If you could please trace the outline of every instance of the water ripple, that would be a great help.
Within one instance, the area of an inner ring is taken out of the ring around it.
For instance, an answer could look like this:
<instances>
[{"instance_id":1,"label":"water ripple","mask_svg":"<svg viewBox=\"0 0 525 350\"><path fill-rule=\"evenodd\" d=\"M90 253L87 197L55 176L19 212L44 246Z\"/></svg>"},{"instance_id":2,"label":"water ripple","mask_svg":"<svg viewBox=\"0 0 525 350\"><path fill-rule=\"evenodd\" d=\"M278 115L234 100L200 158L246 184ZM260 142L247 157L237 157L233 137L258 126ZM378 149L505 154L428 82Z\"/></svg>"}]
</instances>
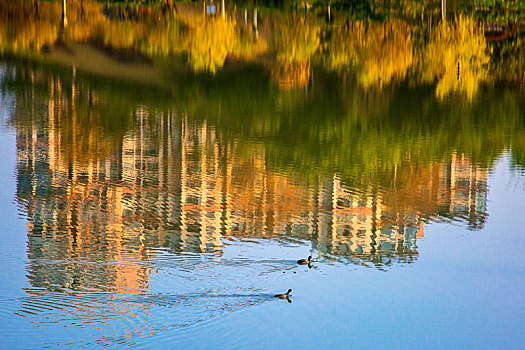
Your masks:
<instances>
[{"instance_id":1,"label":"water ripple","mask_svg":"<svg viewBox=\"0 0 525 350\"><path fill-rule=\"evenodd\" d=\"M9 312L16 304L21 305L15 314L28 320L43 330L56 325L67 328L74 326L83 337L79 337L81 346L105 346L117 344L139 344L142 338L159 336L168 332L173 336L178 336L195 326L204 324L223 314L255 306L273 300L272 294L256 289L246 289L241 292L226 293L218 291L206 291L179 294L169 293L114 294L110 293L76 293L52 292L32 289L27 291L29 295L18 299L3 300L2 312ZM56 346L69 346L80 343L76 340L75 343L59 342L52 344Z\"/></svg>"}]
</instances>

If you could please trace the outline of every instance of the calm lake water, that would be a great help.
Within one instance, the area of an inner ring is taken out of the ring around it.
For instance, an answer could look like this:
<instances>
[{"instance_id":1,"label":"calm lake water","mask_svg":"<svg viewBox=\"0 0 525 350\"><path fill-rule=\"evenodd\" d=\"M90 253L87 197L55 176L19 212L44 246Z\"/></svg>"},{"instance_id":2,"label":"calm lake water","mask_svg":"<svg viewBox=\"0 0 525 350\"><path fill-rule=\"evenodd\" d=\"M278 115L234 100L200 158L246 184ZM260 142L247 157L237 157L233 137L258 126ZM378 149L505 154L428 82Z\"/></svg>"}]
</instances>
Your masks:
<instances>
[{"instance_id":1,"label":"calm lake water","mask_svg":"<svg viewBox=\"0 0 525 350\"><path fill-rule=\"evenodd\" d=\"M261 15L257 33L248 24L239 49L229 47L221 63L196 55L191 46L160 57L152 31L124 46L113 23L121 13L106 9L105 48L84 40L88 29L75 27L74 8L66 42L44 45L34 52L14 49L48 41L44 18L52 3L43 3L35 31L18 25L0 46L5 50L0 62L0 285L0 348L67 348L134 345L139 348L435 348L522 349L525 324L525 102L523 87L509 80L508 60L490 64L479 54L459 68L454 60L451 71L424 77L436 62L417 63L433 41L425 42L426 19L420 32L397 20L365 25L360 22L328 29L298 15L289 32L301 38L314 32L318 47L308 41L289 54L279 42L298 43L274 33L286 33L286 17L275 20ZM339 47L327 53L320 48L338 44L338 30L382 36L384 52L377 57L354 42L354 50ZM274 299L273 294L294 290L289 300ZM170 43L188 34L174 29ZM312 256L311 265L298 265L295 260ZM181 8L178 16L191 18L191 9ZM245 25L241 11L235 28ZM476 59L485 62L477 68L471 66ZM411 42L409 50L398 42Z\"/></svg>"}]
</instances>

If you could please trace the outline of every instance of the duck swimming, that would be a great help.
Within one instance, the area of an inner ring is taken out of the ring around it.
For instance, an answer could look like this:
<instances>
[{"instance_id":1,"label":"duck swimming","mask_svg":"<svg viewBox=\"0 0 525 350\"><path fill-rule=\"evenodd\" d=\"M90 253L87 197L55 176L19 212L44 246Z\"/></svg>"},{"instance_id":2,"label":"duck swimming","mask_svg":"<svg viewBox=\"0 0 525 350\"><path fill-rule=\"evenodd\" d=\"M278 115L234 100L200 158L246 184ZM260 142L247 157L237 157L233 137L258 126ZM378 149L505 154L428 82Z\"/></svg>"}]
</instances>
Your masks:
<instances>
[{"instance_id":1,"label":"duck swimming","mask_svg":"<svg viewBox=\"0 0 525 350\"><path fill-rule=\"evenodd\" d=\"M313 256L309 256L308 259L301 259L297 261L298 264L303 265L310 264L312 257Z\"/></svg>"},{"instance_id":2,"label":"duck swimming","mask_svg":"<svg viewBox=\"0 0 525 350\"><path fill-rule=\"evenodd\" d=\"M289 289L286 294L278 294L274 295L275 298L284 299L288 299L290 295L290 294L292 291L292 289Z\"/></svg>"}]
</instances>

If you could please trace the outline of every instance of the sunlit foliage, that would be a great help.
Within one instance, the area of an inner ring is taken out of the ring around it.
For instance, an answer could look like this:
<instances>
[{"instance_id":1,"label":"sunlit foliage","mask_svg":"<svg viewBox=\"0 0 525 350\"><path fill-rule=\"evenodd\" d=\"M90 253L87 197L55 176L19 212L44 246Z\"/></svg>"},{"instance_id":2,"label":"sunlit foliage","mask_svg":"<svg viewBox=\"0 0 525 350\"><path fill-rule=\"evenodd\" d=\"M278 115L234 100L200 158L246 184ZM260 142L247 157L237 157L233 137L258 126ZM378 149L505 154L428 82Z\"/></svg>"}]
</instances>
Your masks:
<instances>
[{"instance_id":1,"label":"sunlit foliage","mask_svg":"<svg viewBox=\"0 0 525 350\"><path fill-rule=\"evenodd\" d=\"M321 29L319 25L310 22L304 23L303 18L293 15L287 15L273 23L272 34L272 49L276 59L275 61L270 63L270 69L273 80L277 82L282 89L290 89L296 87L304 87L308 84L311 74L310 58L317 52L320 44L320 37Z\"/></svg>"},{"instance_id":2,"label":"sunlit foliage","mask_svg":"<svg viewBox=\"0 0 525 350\"><path fill-rule=\"evenodd\" d=\"M143 23L127 21L110 20L104 16L102 4L90 1L74 2L68 2L67 12L68 26L62 27L62 8L61 2L38 2L22 1L10 9L8 4L0 3L0 14L10 13L10 19L1 22L0 27L5 26L0 32L2 36L0 40L0 48L5 51L16 53L41 50L44 46L51 46L59 42L67 42L92 41L107 47L140 50L144 48L150 48L152 44L158 47L159 43L155 41L159 35L154 34L169 32L164 24L168 21L148 23L147 20Z\"/></svg>"},{"instance_id":3,"label":"sunlit foliage","mask_svg":"<svg viewBox=\"0 0 525 350\"><path fill-rule=\"evenodd\" d=\"M217 68L223 65L227 55L232 52L235 45L235 41L238 40L235 24L232 20L220 18L209 18L202 16L195 16L188 24L190 28L189 33L184 45L191 65L196 70L208 70L214 73Z\"/></svg>"},{"instance_id":4,"label":"sunlit foliage","mask_svg":"<svg viewBox=\"0 0 525 350\"><path fill-rule=\"evenodd\" d=\"M437 78L436 94L439 98L443 98L452 93L460 93L466 95L470 101L476 93L480 85L487 77L489 57L486 42L481 30L477 28L473 19L460 15L456 20L442 23L437 27L429 43L423 53L423 65L421 72L424 80L431 81Z\"/></svg>"},{"instance_id":5,"label":"sunlit foliage","mask_svg":"<svg viewBox=\"0 0 525 350\"><path fill-rule=\"evenodd\" d=\"M301 62L291 62L283 60L279 60L271 65L270 66L271 75L274 81L276 81L281 89L285 90L297 87L307 87L311 74L311 69L309 61L305 60Z\"/></svg>"},{"instance_id":6,"label":"sunlit foliage","mask_svg":"<svg viewBox=\"0 0 525 350\"><path fill-rule=\"evenodd\" d=\"M164 64L187 68L183 63L187 63L195 71L216 73L228 61L244 60L264 66L281 88L306 87L312 76L311 71L321 62L326 69L357 80L361 87L383 89L411 74L415 79L430 84L436 84L436 94L440 99L457 94L464 95L471 101L481 84L491 79L524 83L521 37L519 33L501 42L486 44L481 31L484 24L464 16L439 24L433 23L431 36L426 38L426 21L420 24L392 18L383 23L368 19L354 22L335 21L328 25L310 12L306 14L292 11L259 15L259 32L254 35L249 25L244 26L238 13L231 11L226 16L208 17L203 14L202 7L191 4L177 6L178 10L163 10L162 6L108 6L103 2L89 1L68 1L68 26L62 27L62 1L17 1L0 0L0 52L18 55L36 55L42 52L52 52L56 44L63 47L80 42L107 49L103 52L130 54L150 58L156 65L161 59ZM432 9L432 2L401 1L402 6L413 9L414 14ZM494 47L493 66L488 66L490 47ZM491 1L481 1L478 7L498 5L485 5ZM497 15L506 18L506 13Z\"/></svg>"},{"instance_id":7,"label":"sunlit foliage","mask_svg":"<svg viewBox=\"0 0 525 350\"><path fill-rule=\"evenodd\" d=\"M228 55L249 59L253 59L266 50L266 41L262 38L254 38L242 31L232 17L209 17L193 12L189 15L180 16L172 11L165 12L160 9L132 10L106 8L103 4L91 1L68 2L68 25L64 27L62 23L62 13L61 2L38 2L38 6L30 1L22 1L16 6L8 2L0 0L0 16L8 13L9 17L0 23L0 50L12 53L37 52L46 46L50 47L59 42L91 42L107 48L138 52L153 57L185 53L191 66L198 71L203 70L213 72L223 65ZM31 16L28 21L27 14Z\"/></svg>"},{"instance_id":8,"label":"sunlit foliage","mask_svg":"<svg viewBox=\"0 0 525 350\"><path fill-rule=\"evenodd\" d=\"M384 24L365 22L355 22L343 27L334 28L331 33L330 40L326 43L324 53L324 62L330 69L341 72L352 68L357 69L358 80L363 87L388 85L393 79L401 79L405 77L408 68L412 66L414 59L410 27L405 23L399 20L390 20Z\"/></svg>"},{"instance_id":9,"label":"sunlit foliage","mask_svg":"<svg viewBox=\"0 0 525 350\"><path fill-rule=\"evenodd\" d=\"M187 55L190 65L197 71L203 70L215 73L218 68L222 67L228 55L247 59L255 57L266 50L266 42L262 39L256 39L242 32L234 19L228 16L209 17L205 16L194 15L192 16L184 16L183 21L187 27L187 32L184 37L183 42L183 48Z\"/></svg>"},{"instance_id":10,"label":"sunlit foliage","mask_svg":"<svg viewBox=\"0 0 525 350\"><path fill-rule=\"evenodd\" d=\"M366 35L366 38L360 46L361 54L361 63L362 69L359 73L359 81L365 86L388 84L394 78L400 79L404 77L408 68L413 64L413 52L410 28L404 22L397 20L391 20L383 26L377 25L371 26Z\"/></svg>"},{"instance_id":11,"label":"sunlit foliage","mask_svg":"<svg viewBox=\"0 0 525 350\"><path fill-rule=\"evenodd\" d=\"M20 2L16 2L5 0L0 1L0 53L5 52L26 52L32 50L39 50L45 46L53 44L56 42L59 36L59 27L45 19L47 18L60 18L61 14L60 8L50 4L46 6L41 6L38 12L32 3L24 1ZM8 25L11 23L20 23L20 25Z\"/></svg>"},{"instance_id":12,"label":"sunlit foliage","mask_svg":"<svg viewBox=\"0 0 525 350\"><path fill-rule=\"evenodd\" d=\"M287 15L279 21L274 23L272 30L272 47L276 54L277 59L290 62L303 62L311 57L318 49L320 42L320 28L317 24L304 23L299 16Z\"/></svg>"}]
</instances>

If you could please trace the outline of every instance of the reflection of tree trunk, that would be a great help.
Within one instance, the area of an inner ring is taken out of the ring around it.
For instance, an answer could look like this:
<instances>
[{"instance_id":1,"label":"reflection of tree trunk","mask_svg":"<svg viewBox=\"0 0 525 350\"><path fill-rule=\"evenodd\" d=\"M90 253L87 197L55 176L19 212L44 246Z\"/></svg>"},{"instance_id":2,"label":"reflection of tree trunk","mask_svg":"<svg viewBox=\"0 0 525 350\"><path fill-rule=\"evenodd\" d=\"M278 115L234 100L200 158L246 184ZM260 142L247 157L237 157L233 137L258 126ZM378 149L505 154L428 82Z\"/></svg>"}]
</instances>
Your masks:
<instances>
[{"instance_id":1,"label":"reflection of tree trunk","mask_svg":"<svg viewBox=\"0 0 525 350\"><path fill-rule=\"evenodd\" d=\"M226 1L222 0L221 7L222 17L224 20L225 16L225 2Z\"/></svg>"},{"instance_id":2,"label":"reflection of tree trunk","mask_svg":"<svg viewBox=\"0 0 525 350\"><path fill-rule=\"evenodd\" d=\"M36 0L34 1L35 13L36 18L39 18L39 10L38 1Z\"/></svg>"},{"instance_id":3,"label":"reflection of tree trunk","mask_svg":"<svg viewBox=\"0 0 525 350\"><path fill-rule=\"evenodd\" d=\"M172 5L172 2L168 0L164 0L163 9L164 12L169 9L171 9Z\"/></svg>"},{"instance_id":4,"label":"reflection of tree trunk","mask_svg":"<svg viewBox=\"0 0 525 350\"><path fill-rule=\"evenodd\" d=\"M442 21L445 22L446 20L446 0L441 0L441 7L442 17Z\"/></svg>"},{"instance_id":5,"label":"reflection of tree trunk","mask_svg":"<svg viewBox=\"0 0 525 350\"><path fill-rule=\"evenodd\" d=\"M428 16L427 33L427 41L430 40L431 35L432 23L432 13L430 12Z\"/></svg>"},{"instance_id":6,"label":"reflection of tree trunk","mask_svg":"<svg viewBox=\"0 0 525 350\"><path fill-rule=\"evenodd\" d=\"M304 24L308 23L307 22L307 5L305 2L304 9Z\"/></svg>"},{"instance_id":7,"label":"reflection of tree trunk","mask_svg":"<svg viewBox=\"0 0 525 350\"><path fill-rule=\"evenodd\" d=\"M257 35L258 26L257 23L257 8L254 9L253 20L253 24L252 26L254 34Z\"/></svg>"},{"instance_id":8,"label":"reflection of tree trunk","mask_svg":"<svg viewBox=\"0 0 525 350\"><path fill-rule=\"evenodd\" d=\"M67 27L67 13L66 4L66 0L63 0L62 3L62 10L63 8L62 15L62 24L64 28Z\"/></svg>"}]
</instances>

